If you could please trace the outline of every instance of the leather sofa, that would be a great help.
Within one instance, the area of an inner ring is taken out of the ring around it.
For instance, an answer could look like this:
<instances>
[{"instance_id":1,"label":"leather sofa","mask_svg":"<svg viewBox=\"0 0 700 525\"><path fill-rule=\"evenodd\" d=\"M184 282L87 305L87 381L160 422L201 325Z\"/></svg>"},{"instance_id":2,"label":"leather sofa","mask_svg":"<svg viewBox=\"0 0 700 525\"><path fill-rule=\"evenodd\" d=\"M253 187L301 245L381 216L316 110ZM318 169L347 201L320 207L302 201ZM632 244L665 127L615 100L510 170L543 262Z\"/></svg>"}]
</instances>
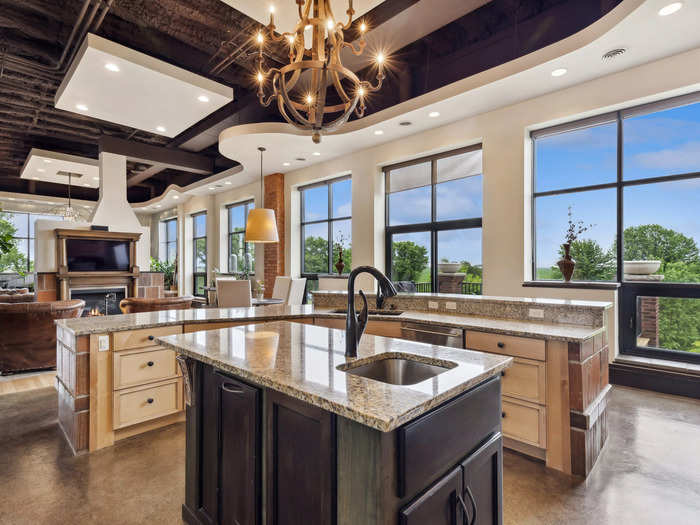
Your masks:
<instances>
[{"instance_id":1,"label":"leather sofa","mask_svg":"<svg viewBox=\"0 0 700 525\"><path fill-rule=\"evenodd\" d=\"M191 308L193 300L193 296L181 296L179 297L141 298L135 297L126 298L121 300L119 305L121 310L124 314L132 313L158 311L166 310L187 309Z\"/></svg>"},{"instance_id":2,"label":"leather sofa","mask_svg":"<svg viewBox=\"0 0 700 525\"><path fill-rule=\"evenodd\" d=\"M76 318L80 316L85 305L83 300L70 300L69 301L0 303L0 325L3 329L0 339L0 374L55 368L56 364L56 327L54 323L55 319Z\"/></svg>"}]
</instances>

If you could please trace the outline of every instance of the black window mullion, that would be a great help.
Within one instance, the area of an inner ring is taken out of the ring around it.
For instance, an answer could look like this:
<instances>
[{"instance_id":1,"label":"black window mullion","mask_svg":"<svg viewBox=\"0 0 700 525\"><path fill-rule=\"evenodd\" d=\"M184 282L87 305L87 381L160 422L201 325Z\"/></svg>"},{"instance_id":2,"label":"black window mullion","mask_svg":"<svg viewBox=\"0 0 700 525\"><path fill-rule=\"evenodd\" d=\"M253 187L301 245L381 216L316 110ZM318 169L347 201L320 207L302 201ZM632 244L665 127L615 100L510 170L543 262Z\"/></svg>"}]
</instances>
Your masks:
<instances>
[{"instance_id":1,"label":"black window mullion","mask_svg":"<svg viewBox=\"0 0 700 525\"><path fill-rule=\"evenodd\" d=\"M617 200L617 213L616 217L617 225L616 237L617 241L616 259L617 263L616 278L617 282L622 282L624 273L623 269L624 263L624 235L623 212L624 200L622 184L623 180L623 168L624 164L623 153L624 136L623 135L623 124L620 112L617 112L617 192L616 196Z\"/></svg>"},{"instance_id":2,"label":"black window mullion","mask_svg":"<svg viewBox=\"0 0 700 525\"><path fill-rule=\"evenodd\" d=\"M329 274L333 273L332 272L333 246L333 241L332 234L333 236L332 223L332 211L333 207L332 196L332 184L328 184L327 187L328 194L327 198L328 210L328 226L327 224L328 232L328 248L327 269Z\"/></svg>"}]
</instances>

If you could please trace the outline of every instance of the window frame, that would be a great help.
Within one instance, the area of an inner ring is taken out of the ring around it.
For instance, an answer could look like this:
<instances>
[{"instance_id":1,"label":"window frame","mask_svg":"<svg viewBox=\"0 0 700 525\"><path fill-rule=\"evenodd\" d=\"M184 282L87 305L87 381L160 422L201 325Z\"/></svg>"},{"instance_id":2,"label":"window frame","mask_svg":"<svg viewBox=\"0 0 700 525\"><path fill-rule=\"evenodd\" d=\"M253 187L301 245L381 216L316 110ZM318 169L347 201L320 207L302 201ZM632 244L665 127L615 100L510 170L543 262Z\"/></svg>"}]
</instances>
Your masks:
<instances>
[{"instance_id":1,"label":"window frame","mask_svg":"<svg viewBox=\"0 0 700 525\"><path fill-rule=\"evenodd\" d=\"M26 216L27 237L13 235L12 240L15 241L26 241L27 243L26 252L22 253L25 255L27 263L26 262L25 274L29 274L33 271L32 264L34 261L31 256L32 250L32 244L36 236L32 236L31 225L31 216L52 217L52 220L62 221L62 217L48 213L35 213L26 211L2 210L2 213L15 216L20 215ZM9 272L0 272L0 275L14 274L18 272L11 271Z\"/></svg>"},{"instance_id":2,"label":"window frame","mask_svg":"<svg viewBox=\"0 0 700 525\"><path fill-rule=\"evenodd\" d=\"M198 277L204 277L204 287L207 287L207 274L206 267L208 264L208 253L207 238L208 230L206 222L207 220L207 211L201 211L196 213L191 214L192 224L192 251L193 259L192 263L193 277L193 287L192 294L197 297L203 297L206 295L206 291L200 295L196 293L197 291L196 283ZM204 249L205 257L205 272L196 272L197 244L197 240L199 240L204 238L205 250ZM196 234L195 219L200 216L205 216L205 235L202 237L197 237Z\"/></svg>"},{"instance_id":3,"label":"window frame","mask_svg":"<svg viewBox=\"0 0 700 525\"><path fill-rule=\"evenodd\" d=\"M594 287L608 284L619 289L618 340L620 353L624 354L678 361L700 363L700 354L676 350L637 346L637 298L647 296L686 298L700 298L700 283L679 283L665 282L649 283L624 280L624 193L626 188L666 182L700 179L700 171L678 173L638 179L624 179L624 119L646 115L693 104L700 103L700 91L689 94L631 107L530 132L532 151L531 178L532 188L531 203L532 281L538 283L556 283L560 281L537 279L537 198L542 197L607 189L616 189L616 260L617 264L615 281L572 282ZM617 127L616 148L616 180L609 183L571 187L562 189L537 192L536 153L535 141L540 138L573 131L615 121Z\"/></svg>"},{"instance_id":4,"label":"window frame","mask_svg":"<svg viewBox=\"0 0 700 525\"><path fill-rule=\"evenodd\" d=\"M172 217L161 221L164 227L165 236L164 247L165 261L170 262L168 259L169 245L174 244L175 246L175 263L178 258L178 248L177 244L178 238L177 217ZM175 222L175 238L171 239L168 233L168 226L170 222Z\"/></svg>"},{"instance_id":5,"label":"window frame","mask_svg":"<svg viewBox=\"0 0 700 525\"><path fill-rule=\"evenodd\" d=\"M436 217L437 211L437 166L438 160L455 156L472 151L483 150L483 143L476 144L395 164L389 165L382 168L386 183L387 179L391 177L390 172L397 169L427 162L431 162L431 222L390 226L390 207L389 203L390 193L385 190L385 249L387 273L391 276L393 264L392 257L392 239L395 234L419 233L428 232L431 240L430 255L431 293L438 293L438 233L444 231L483 228L483 204L481 217L475 218L437 221ZM482 197L483 195L483 165L482 167ZM483 293L483 276L481 293ZM482 234L482 247L483 245L483 232Z\"/></svg>"},{"instance_id":6,"label":"window frame","mask_svg":"<svg viewBox=\"0 0 700 525\"><path fill-rule=\"evenodd\" d=\"M352 175L348 174L330 179L299 187L301 208L300 215L301 220L300 224L301 238L301 277L305 277L308 283L309 280L317 280L319 277L335 275L333 271L333 224L337 222L350 220L352 226L352 212L349 216L333 217L333 193L332 188L333 184L345 181L350 179L352 185ZM327 223L328 249L328 273L310 272L305 272L305 226L310 225ZM326 219L307 221L305 219L305 191L323 186L327 186L328 198L328 214Z\"/></svg>"},{"instance_id":7,"label":"window frame","mask_svg":"<svg viewBox=\"0 0 700 525\"><path fill-rule=\"evenodd\" d=\"M238 272L230 268L230 264L232 252L232 237L235 235L240 235L243 239L244 255L247 261L247 255L252 251L254 257L255 255L255 246L248 246L252 244L245 241L245 229L241 232L233 232L231 228L231 210L238 207L244 207L244 216L247 220L248 212L255 207L255 203L254 199L248 199L246 200L226 205L227 215L227 225L228 233L227 237L228 241L227 258L227 263L228 273L237 276L243 276L245 272ZM249 275L253 273L249 267ZM251 203L254 207L250 207Z\"/></svg>"}]
</instances>

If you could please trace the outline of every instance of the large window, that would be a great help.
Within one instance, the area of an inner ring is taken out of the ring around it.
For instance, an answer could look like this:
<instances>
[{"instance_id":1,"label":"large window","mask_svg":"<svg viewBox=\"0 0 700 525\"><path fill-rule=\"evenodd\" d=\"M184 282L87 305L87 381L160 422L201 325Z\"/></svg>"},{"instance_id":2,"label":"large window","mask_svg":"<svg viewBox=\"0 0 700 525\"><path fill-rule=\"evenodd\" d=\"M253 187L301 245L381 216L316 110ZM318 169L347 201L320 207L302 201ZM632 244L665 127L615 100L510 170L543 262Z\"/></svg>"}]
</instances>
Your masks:
<instances>
[{"instance_id":1,"label":"large window","mask_svg":"<svg viewBox=\"0 0 700 525\"><path fill-rule=\"evenodd\" d=\"M386 220L387 260L392 279L401 292L433 292L467 294L482 294L482 151L480 145L470 147L384 168L386 183Z\"/></svg>"},{"instance_id":2,"label":"large window","mask_svg":"<svg viewBox=\"0 0 700 525\"><path fill-rule=\"evenodd\" d=\"M202 212L192 215L193 229L193 294L196 296L204 296L205 292L207 269L207 232L206 223L207 217L206 212Z\"/></svg>"},{"instance_id":3,"label":"large window","mask_svg":"<svg viewBox=\"0 0 700 525\"><path fill-rule=\"evenodd\" d=\"M172 263L176 262L177 256L177 218L172 218L160 222L159 228L160 230L160 242L159 259Z\"/></svg>"},{"instance_id":4,"label":"large window","mask_svg":"<svg viewBox=\"0 0 700 525\"><path fill-rule=\"evenodd\" d=\"M576 262L574 281L608 281L621 283L621 351L689 360L700 359L700 215L696 212L700 199L700 96L696 94L638 107L531 133L534 144L534 236L533 273L536 280L557 280L562 278L556 263L562 256L562 244L570 210L575 226L581 221L588 229L571 245L571 256Z\"/></svg>"},{"instance_id":5,"label":"large window","mask_svg":"<svg viewBox=\"0 0 700 525\"><path fill-rule=\"evenodd\" d=\"M34 251L35 221L42 220L62 221L62 217L58 216L17 212L0 212L0 233L11 232L14 247L11 251L0 256L0 273L16 273L25 274L34 271Z\"/></svg>"},{"instance_id":6,"label":"large window","mask_svg":"<svg viewBox=\"0 0 700 525\"><path fill-rule=\"evenodd\" d=\"M348 274L352 266L352 181L350 175L300 188L301 204L302 276L307 278L307 290L317 290L318 276L337 274L336 265L339 259L341 249L344 263L343 274Z\"/></svg>"},{"instance_id":7,"label":"large window","mask_svg":"<svg viewBox=\"0 0 700 525\"><path fill-rule=\"evenodd\" d=\"M248 212L255 207L253 199L248 201L234 204L227 207L228 215L228 237L229 241L228 260L228 271L238 275L253 274L255 271L255 253L254 244L245 242L245 234Z\"/></svg>"}]
</instances>

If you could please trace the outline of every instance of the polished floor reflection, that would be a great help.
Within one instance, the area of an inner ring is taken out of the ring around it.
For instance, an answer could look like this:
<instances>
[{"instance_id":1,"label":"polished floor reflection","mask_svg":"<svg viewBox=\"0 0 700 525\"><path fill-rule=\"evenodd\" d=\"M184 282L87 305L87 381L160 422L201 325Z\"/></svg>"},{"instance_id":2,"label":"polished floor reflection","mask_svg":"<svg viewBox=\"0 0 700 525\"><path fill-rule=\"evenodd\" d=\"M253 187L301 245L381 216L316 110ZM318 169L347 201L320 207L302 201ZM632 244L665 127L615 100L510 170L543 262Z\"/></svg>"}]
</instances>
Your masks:
<instances>
[{"instance_id":1,"label":"polished floor reflection","mask_svg":"<svg viewBox=\"0 0 700 525\"><path fill-rule=\"evenodd\" d=\"M0 524L14 525L56 523L87 524L180 524L180 505L184 496L184 424L179 424L130 439L93 454L73 457L56 424L56 393L50 388L0 396L0 486L4 489L0 508ZM615 387L611 398L609 420L611 437L594 471L585 482L548 470L542 465L513 453L505 453L504 496L506 525L589 524L603 525L692 524L700 515L700 401L625 388Z\"/></svg>"}]
</instances>

